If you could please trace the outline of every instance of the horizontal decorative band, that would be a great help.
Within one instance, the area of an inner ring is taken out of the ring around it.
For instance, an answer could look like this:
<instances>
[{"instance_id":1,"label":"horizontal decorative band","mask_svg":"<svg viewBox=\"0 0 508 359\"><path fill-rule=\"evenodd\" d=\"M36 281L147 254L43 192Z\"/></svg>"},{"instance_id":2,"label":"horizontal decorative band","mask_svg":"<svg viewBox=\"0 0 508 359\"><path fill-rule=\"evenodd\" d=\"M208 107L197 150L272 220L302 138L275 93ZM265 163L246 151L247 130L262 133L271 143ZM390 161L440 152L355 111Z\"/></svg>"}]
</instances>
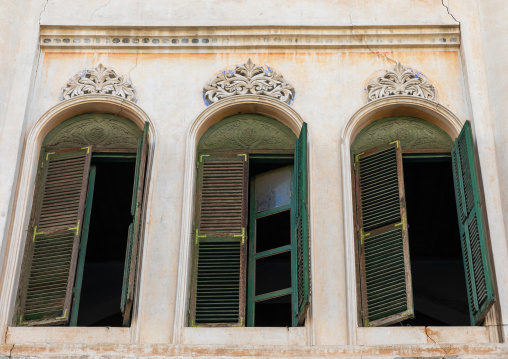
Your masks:
<instances>
[{"instance_id":1,"label":"horizontal decorative band","mask_svg":"<svg viewBox=\"0 0 508 359\"><path fill-rule=\"evenodd\" d=\"M449 48L458 47L460 43L460 34L459 27L455 25L446 25L434 26L427 25L423 26L373 26L311 27L223 27L169 28L123 28L42 26L41 30L40 43L41 47L88 48L171 48L177 49L194 48L278 48L282 47L323 48L378 48L382 47L405 48L429 47L434 48Z\"/></svg>"}]
</instances>

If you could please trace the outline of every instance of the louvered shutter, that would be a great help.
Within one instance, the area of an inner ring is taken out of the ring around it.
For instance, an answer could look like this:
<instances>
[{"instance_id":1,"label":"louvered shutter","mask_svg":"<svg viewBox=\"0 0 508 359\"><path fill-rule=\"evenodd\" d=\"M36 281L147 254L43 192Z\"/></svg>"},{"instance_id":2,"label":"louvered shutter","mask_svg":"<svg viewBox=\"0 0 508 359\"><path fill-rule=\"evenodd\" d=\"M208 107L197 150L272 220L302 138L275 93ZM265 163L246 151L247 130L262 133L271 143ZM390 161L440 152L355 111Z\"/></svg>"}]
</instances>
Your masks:
<instances>
[{"instance_id":1,"label":"louvered shutter","mask_svg":"<svg viewBox=\"0 0 508 359\"><path fill-rule=\"evenodd\" d=\"M193 282L190 311L190 326L245 326L245 315L247 234L246 230L247 218L248 158L247 154L234 154L230 156L215 157L210 155L200 155L198 161L198 193L196 213L195 232L193 238L194 264Z\"/></svg>"},{"instance_id":2,"label":"louvered shutter","mask_svg":"<svg viewBox=\"0 0 508 359\"><path fill-rule=\"evenodd\" d=\"M357 227L359 250L363 322L364 326L378 326L392 324L414 316L411 282L406 210L402 166L402 156L398 140L387 145L377 147L355 155Z\"/></svg>"},{"instance_id":3,"label":"louvered shutter","mask_svg":"<svg viewBox=\"0 0 508 359\"><path fill-rule=\"evenodd\" d=\"M69 321L73 287L87 189L91 155L91 147L80 148L43 153L40 161L31 219L22 267L19 290L18 325L45 325L64 324Z\"/></svg>"},{"instance_id":4,"label":"louvered shutter","mask_svg":"<svg viewBox=\"0 0 508 359\"><path fill-rule=\"evenodd\" d=\"M138 263L140 244L139 238L140 238L143 196L145 173L148 151L148 122L145 122L143 133L138 141L137 155L136 160L131 211L133 218L133 222L129 225L125 262L123 283L121 303L121 311L123 315L123 325L128 327L130 320L135 286L136 274L136 270Z\"/></svg>"},{"instance_id":5,"label":"louvered shutter","mask_svg":"<svg viewBox=\"0 0 508 359\"><path fill-rule=\"evenodd\" d=\"M309 266L310 262L309 243L308 204L308 186L307 153L307 124L303 123L299 138L296 142L295 149L296 183L296 209L295 214L296 260L292 262L297 265L293 271L296 275L293 280L296 284L296 291L297 295L293 297L294 314L293 321L293 326L301 325L304 321L308 305L310 301L310 275Z\"/></svg>"},{"instance_id":6,"label":"louvered shutter","mask_svg":"<svg viewBox=\"0 0 508 359\"><path fill-rule=\"evenodd\" d=\"M479 325L494 302L494 293L490 265L480 198L474 154L474 149L471 126L467 120L452 149L452 160L455 191L461 241L467 286L471 325Z\"/></svg>"}]
</instances>

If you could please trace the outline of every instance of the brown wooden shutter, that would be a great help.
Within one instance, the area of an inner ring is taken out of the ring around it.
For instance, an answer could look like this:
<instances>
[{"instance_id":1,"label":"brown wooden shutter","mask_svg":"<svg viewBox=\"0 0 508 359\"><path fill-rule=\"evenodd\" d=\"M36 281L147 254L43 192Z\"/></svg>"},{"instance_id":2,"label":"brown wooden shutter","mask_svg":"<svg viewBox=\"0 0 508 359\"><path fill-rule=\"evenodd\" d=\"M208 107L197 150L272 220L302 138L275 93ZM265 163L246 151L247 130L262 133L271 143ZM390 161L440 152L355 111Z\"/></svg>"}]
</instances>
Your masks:
<instances>
[{"instance_id":1,"label":"brown wooden shutter","mask_svg":"<svg viewBox=\"0 0 508 359\"><path fill-rule=\"evenodd\" d=\"M248 154L222 155L218 157L202 154L198 160L198 186L195 231L193 238L194 261L189 324L193 326L245 326L245 316L247 235L248 167Z\"/></svg>"},{"instance_id":2,"label":"brown wooden shutter","mask_svg":"<svg viewBox=\"0 0 508 359\"><path fill-rule=\"evenodd\" d=\"M379 326L392 324L414 316L411 281L406 210L402 166L402 158L399 140L386 145L377 147L356 155L355 160L357 227L359 250L363 322L364 326Z\"/></svg>"},{"instance_id":3,"label":"brown wooden shutter","mask_svg":"<svg viewBox=\"0 0 508 359\"><path fill-rule=\"evenodd\" d=\"M148 153L148 122L145 122L143 133L138 142L137 155L136 160L131 211L133 217L133 221L129 227L125 263L121 303L121 310L123 314L123 325L127 327L130 323L136 278L136 269L138 265L138 261L140 245L142 209L145 171Z\"/></svg>"},{"instance_id":4,"label":"brown wooden shutter","mask_svg":"<svg viewBox=\"0 0 508 359\"><path fill-rule=\"evenodd\" d=\"M481 206L481 202L475 162L473 140L470 122L467 121L458 137L452 150L452 161L455 191L460 233L469 303L471 325L478 325L483 319L494 302L494 296L493 281L490 266L489 254L486 239L486 233Z\"/></svg>"},{"instance_id":5,"label":"brown wooden shutter","mask_svg":"<svg viewBox=\"0 0 508 359\"><path fill-rule=\"evenodd\" d=\"M294 309L293 326L295 326L303 324L310 301L310 270L309 235L308 210L308 168L307 164L308 160L307 149L307 124L303 123L300 135L295 145L296 187L296 195L295 232L295 239L296 244L295 259L296 268L293 268L293 280L296 284L296 291L297 295L293 297L293 305Z\"/></svg>"},{"instance_id":6,"label":"brown wooden shutter","mask_svg":"<svg viewBox=\"0 0 508 359\"><path fill-rule=\"evenodd\" d=\"M91 154L91 146L79 149L70 149L43 153L39 166L39 172L36 184L32 213L20 278L17 324L30 326L64 324L69 321L75 272L88 182Z\"/></svg>"}]
</instances>

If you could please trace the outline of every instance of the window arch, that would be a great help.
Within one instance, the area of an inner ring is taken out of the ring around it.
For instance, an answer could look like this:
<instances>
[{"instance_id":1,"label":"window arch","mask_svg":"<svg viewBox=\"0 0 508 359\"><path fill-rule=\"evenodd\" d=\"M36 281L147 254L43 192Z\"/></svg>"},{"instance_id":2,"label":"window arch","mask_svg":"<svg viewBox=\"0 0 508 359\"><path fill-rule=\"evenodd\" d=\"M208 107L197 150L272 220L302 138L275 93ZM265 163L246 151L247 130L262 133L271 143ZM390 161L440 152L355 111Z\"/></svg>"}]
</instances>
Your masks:
<instances>
[{"instance_id":1,"label":"window arch","mask_svg":"<svg viewBox=\"0 0 508 359\"><path fill-rule=\"evenodd\" d=\"M493 286L476 170L471 129L468 121L455 141L438 126L414 117L395 116L374 121L359 132L351 145L353 163L356 241L358 249L358 272L362 326L383 326L410 319L412 325L477 325L482 321L494 300Z\"/></svg>"},{"instance_id":2,"label":"window arch","mask_svg":"<svg viewBox=\"0 0 508 359\"><path fill-rule=\"evenodd\" d=\"M197 185L193 237L193 260L189 322L189 326L295 326L303 323L309 299L308 226L307 211L307 151L306 128L304 123L298 140L293 131L275 119L257 114L242 114L225 118L210 127L201 137L197 146Z\"/></svg>"},{"instance_id":3,"label":"window arch","mask_svg":"<svg viewBox=\"0 0 508 359\"><path fill-rule=\"evenodd\" d=\"M140 235L143 190L148 149L147 133L149 125L146 121L143 131L128 119L109 114L86 113L63 121L45 136L40 151L31 218L28 228L20 278L14 324L23 326L50 325L80 325L129 326L132 309ZM75 104L101 96L88 94L86 99L73 99L66 101ZM91 292L101 292L102 298L92 298Z\"/></svg>"}]
</instances>

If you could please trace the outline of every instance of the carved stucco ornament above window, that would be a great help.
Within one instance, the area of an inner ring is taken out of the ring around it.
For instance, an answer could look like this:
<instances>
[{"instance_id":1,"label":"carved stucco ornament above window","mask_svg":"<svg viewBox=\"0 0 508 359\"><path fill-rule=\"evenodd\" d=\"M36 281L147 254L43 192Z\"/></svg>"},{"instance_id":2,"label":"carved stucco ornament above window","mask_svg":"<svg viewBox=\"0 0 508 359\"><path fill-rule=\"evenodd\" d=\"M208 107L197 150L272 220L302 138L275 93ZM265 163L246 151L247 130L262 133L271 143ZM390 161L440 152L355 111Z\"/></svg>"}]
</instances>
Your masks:
<instances>
[{"instance_id":1,"label":"carved stucco ornament above window","mask_svg":"<svg viewBox=\"0 0 508 359\"><path fill-rule=\"evenodd\" d=\"M118 96L131 101L137 102L136 92L130 80L124 76L119 75L111 68L107 68L100 63L96 68L90 68L86 69L72 77L63 90L61 98L63 100L69 99L76 96L88 94L108 94Z\"/></svg>"},{"instance_id":2,"label":"carved stucco ornament above window","mask_svg":"<svg viewBox=\"0 0 508 359\"><path fill-rule=\"evenodd\" d=\"M290 105L293 101L295 96L295 89L282 75L273 69L267 66L265 70L264 66L254 64L250 58L244 65L236 65L234 69L225 71L221 73L207 84L203 87L203 95L205 103L207 106L229 97L237 95L251 94L268 96L279 100Z\"/></svg>"},{"instance_id":3,"label":"carved stucco ornament above window","mask_svg":"<svg viewBox=\"0 0 508 359\"><path fill-rule=\"evenodd\" d=\"M390 96L403 95L421 97L426 99L435 100L435 89L433 85L429 83L423 75L414 71L413 69L404 67L399 61L392 70L386 70L384 74L372 80L367 87L368 95L368 101L370 101Z\"/></svg>"}]
</instances>

